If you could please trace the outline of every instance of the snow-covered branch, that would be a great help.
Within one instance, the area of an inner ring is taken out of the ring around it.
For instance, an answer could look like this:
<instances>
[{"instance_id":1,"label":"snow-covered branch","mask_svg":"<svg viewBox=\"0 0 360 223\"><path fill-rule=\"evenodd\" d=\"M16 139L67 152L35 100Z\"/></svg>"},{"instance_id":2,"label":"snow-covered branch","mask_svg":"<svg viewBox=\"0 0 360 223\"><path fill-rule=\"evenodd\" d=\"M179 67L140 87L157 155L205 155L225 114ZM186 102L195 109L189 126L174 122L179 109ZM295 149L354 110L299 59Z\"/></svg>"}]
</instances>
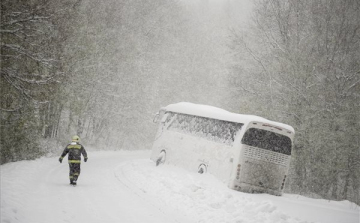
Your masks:
<instances>
[{"instance_id":1,"label":"snow-covered branch","mask_svg":"<svg viewBox=\"0 0 360 223\"><path fill-rule=\"evenodd\" d=\"M47 58L42 55L38 53L35 53L22 47L22 46L15 44L3 44L2 42L0 46L6 49L13 51L15 55L22 55L27 57L33 60L41 63L46 66L51 67L53 66L53 62L57 61L51 58Z\"/></svg>"}]
</instances>

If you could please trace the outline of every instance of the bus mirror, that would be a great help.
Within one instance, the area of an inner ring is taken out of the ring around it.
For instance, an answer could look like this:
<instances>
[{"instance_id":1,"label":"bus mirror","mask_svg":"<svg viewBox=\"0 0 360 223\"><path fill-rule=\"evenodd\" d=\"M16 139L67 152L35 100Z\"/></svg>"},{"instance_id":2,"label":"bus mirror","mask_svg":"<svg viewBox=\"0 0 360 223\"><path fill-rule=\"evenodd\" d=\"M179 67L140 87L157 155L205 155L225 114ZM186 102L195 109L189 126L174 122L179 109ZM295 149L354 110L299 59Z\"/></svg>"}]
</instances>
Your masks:
<instances>
[{"instance_id":1,"label":"bus mirror","mask_svg":"<svg viewBox=\"0 0 360 223\"><path fill-rule=\"evenodd\" d=\"M159 112L157 112L154 117L153 121L154 123L158 123L159 119Z\"/></svg>"}]
</instances>

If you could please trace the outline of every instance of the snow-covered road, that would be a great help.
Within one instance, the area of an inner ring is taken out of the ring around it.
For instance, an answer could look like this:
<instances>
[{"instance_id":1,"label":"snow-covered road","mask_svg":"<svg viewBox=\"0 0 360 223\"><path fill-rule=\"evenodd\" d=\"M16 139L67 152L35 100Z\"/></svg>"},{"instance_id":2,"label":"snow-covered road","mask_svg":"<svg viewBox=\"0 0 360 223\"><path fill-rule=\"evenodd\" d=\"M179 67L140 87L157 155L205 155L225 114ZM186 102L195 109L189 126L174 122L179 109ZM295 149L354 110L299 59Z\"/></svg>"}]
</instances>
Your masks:
<instances>
[{"instance_id":1,"label":"snow-covered road","mask_svg":"<svg viewBox=\"0 0 360 223\"><path fill-rule=\"evenodd\" d=\"M67 222L88 223L97 222L111 223L116 222L127 223L136 222L173 223L212 222L216 223L225 222L237 223L264 222L271 223L312 222L335 223L359 223L359 207L347 201L337 202L311 199L294 195L286 195L279 197L264 194L256 195L242 193L231 190L209 174L201 175L194 173L190 173L180 168L169 166L155 167L154 163L149 160L150 152L146 151L131 152L127 151L109 152L93 152L89 151L89 162L82 164L81 174L76 188L68 185L68 166L66 162L58 163L57 158L43 158L32 161L24 161L6 164L1 166L1 223L8 223L54 223Z\"/></svg>"},{"instance_id":2,"label":"snow-covered road","mask_svg":"<svg viewBox=\"0 0 360 223\"><path fill-rule=\"evenodd\" d=\"M68 165L66 161L62 164L58 163L57 158L44 158L33 161L25 161L3 165L1 169L1 221L5 223L9 222L35 223L64 222L95 223L104 222L176 222L169 216L162 213L154 206L149 203L144 203L141 197L134 193L115 176L115 170L126 161L134 159L145 158L142 153L104 153L99 152L89 154L89 161L82 164L81 174L78 183L77 187L70 186L68 180Z\"/></svg>"}]
</instances>

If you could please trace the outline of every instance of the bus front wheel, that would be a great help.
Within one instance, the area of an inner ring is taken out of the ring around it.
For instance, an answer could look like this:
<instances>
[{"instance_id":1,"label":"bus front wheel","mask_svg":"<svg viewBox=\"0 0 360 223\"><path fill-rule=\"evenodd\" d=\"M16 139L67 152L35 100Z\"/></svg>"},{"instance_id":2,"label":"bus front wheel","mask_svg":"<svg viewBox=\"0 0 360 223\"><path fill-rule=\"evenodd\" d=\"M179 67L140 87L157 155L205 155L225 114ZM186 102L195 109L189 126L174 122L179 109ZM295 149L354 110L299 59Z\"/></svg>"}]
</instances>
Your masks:
<instances>
[{"instance_id":1,"label":"bus front wheel","mask_svg":"<svg viewBox=\"0 0 360 223\"><path fill-rule=\"evenodd\" d=\"M207 172L207 168L205 164L200 164L198 168L198 173L203 174Z\"/></svg>"},{"instance_id":2,"label":"bus front wheel","mask_svg":"<svg viewBox=\"0 0 360 223\"><path fill-rule=\"evenodd\" d=\"M165 150L162 150L159 155L156 161L156 166L160 166L159 165L164 163L166 159L166 154Z\"/></svg>"}]
</instances>

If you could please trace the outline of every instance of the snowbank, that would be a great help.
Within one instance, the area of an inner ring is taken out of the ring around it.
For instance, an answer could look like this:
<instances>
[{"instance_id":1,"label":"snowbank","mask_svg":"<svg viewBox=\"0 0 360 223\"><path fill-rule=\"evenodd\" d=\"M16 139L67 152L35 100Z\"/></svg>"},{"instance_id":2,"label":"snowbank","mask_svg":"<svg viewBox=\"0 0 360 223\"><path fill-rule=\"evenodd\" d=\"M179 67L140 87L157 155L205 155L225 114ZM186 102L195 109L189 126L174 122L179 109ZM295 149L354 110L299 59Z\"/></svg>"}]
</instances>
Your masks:
<instances>
[{"instance_id":1,"label":"snowbank","mask_svg":"<svg viewBox=\"0 0 360 223\"><path fill-rule=\"evenodd\" d=\"M155 167L154 163L149 160L150 151L111 151L107 152L89 152L89 161L82 164L81 174L76 188L68 185L68 165L59 163L57 158L43 158L32 161L23 161L1 165L1 223L56 223L65 222L96 223L100 222L109 223L121 222L128 223L148 222L161 223L219 223L223 222L234 223L299 223L311 222L334 223L359 223L359 207L349 202L333 202L311 199L294 195L287 195L279 197L263 194L254 195L238 192L230 189L210 174L199 175L174 166L166 165Z\"/></svg>"},{"instance_id":2,"label":"snowbank","mask_svg":"<svg viewBox=\"0 0 360 223\"><path fill-rule=\"evenodd\" d=\"M115 172L119 179L126 179L137 193L145 195L159 206L165 206L174 210L174 212L186 217L194 218L194 222L215 223L223 222L246 223L265 222L269 223L316 222L332 223L339 222L358 223L359 217L359 207L352 203L348 202L332 202L307 198L297 195L292 195L286 194L281 197L274 196L266 194L248 194L235 191L228 188L216 178L209 174L201 175L196 173L192 173L177 167L169 165L163 165L155 168L153 161L143 160L129 161Z\"/></svg>"}]
</instances>

